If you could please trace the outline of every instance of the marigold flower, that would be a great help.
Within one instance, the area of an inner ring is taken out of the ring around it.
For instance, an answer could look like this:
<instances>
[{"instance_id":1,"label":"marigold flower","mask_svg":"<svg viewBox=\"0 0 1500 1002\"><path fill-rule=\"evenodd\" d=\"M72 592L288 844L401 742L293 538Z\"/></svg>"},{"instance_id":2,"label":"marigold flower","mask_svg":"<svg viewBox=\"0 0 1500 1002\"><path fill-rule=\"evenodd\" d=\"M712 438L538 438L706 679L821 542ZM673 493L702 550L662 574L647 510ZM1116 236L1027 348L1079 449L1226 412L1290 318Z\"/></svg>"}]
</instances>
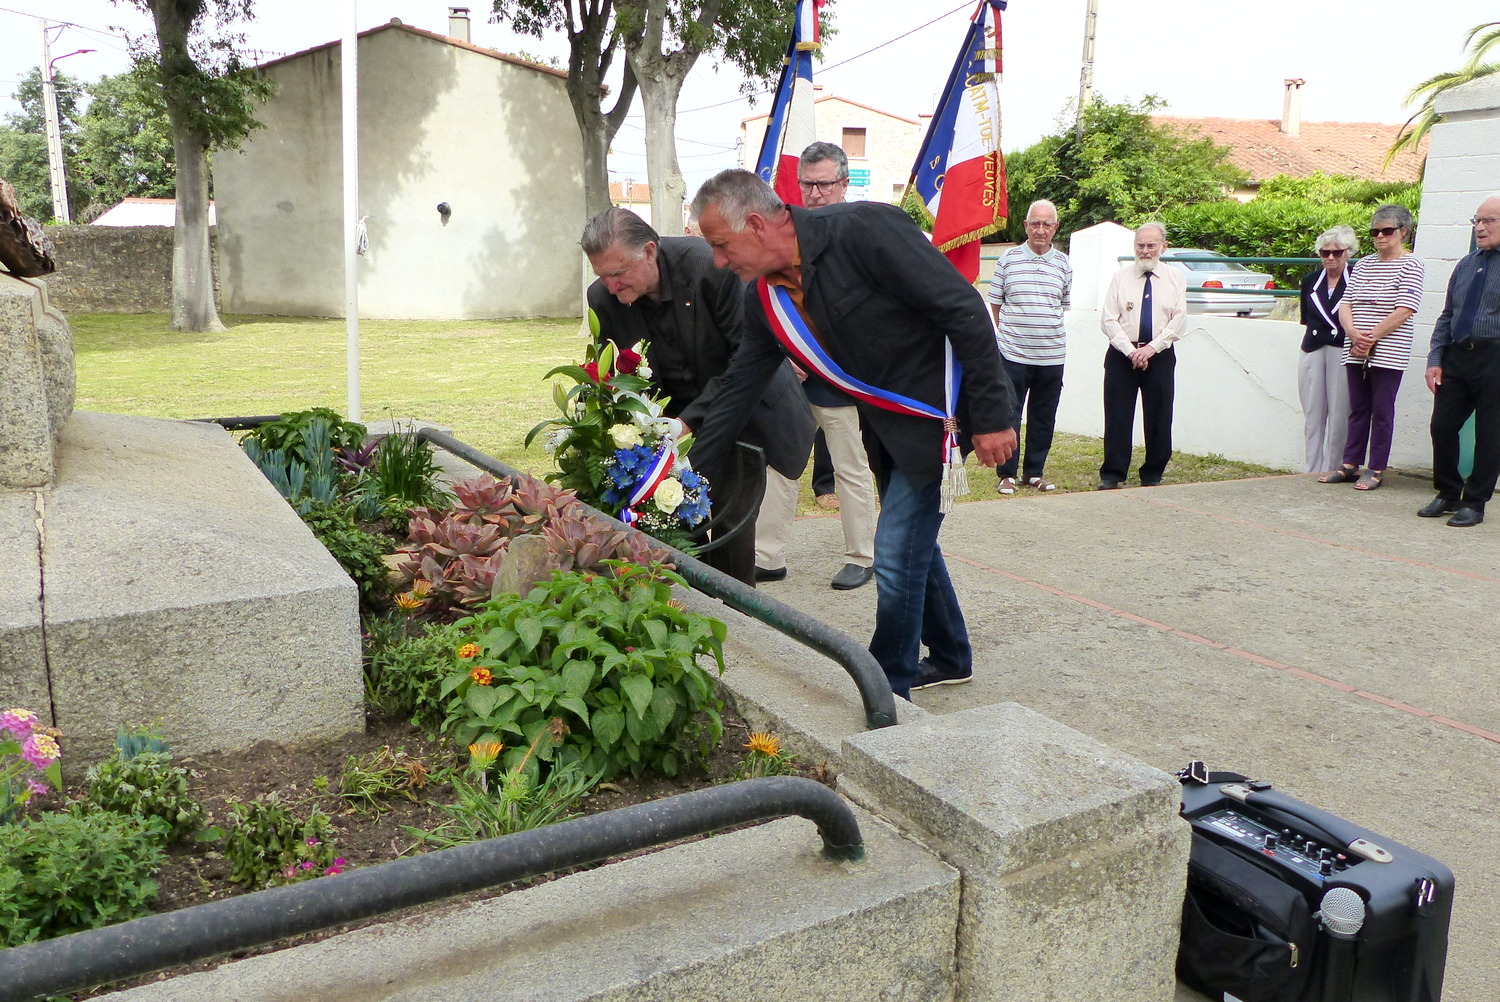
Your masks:
<instances>
[{"instance_id":1,"label":"marigold flower","mask_svg":"<svg viewBox=\"0 0 1500 1002\"><path fill-rule=\"evenodd\" d=\"M413 591L408 591L396 595L393 600L396 607L402 611L410 612L420 608L424 601L415 595Z\"/></svg>"},{"instance_id":2,"label":"marigold flower","mask_svg":"<svg viewBox=\"0 0 1500 1002\"><path fill-rule=\"evenodd\" d=\"M17 740L23 740L31 734L36 720L36 714L32 711L19 707L9 709L0 714L0 731L6 731L13 735Z\"/></svg>"},{"instance_id":3,"label":"marigold flower","mask_svg":"<svg viewBox=\"0 0 1500 1002\"><path fill-rule=\"evenodd\" d=\"M470 677L477 685L487 686L491 685L493 677L490 670L481 666L471 670Z\"/></svg>"},{"instance_id":4,"label":"marigold flower","mask_svg":"<svg viewBox=\"0 0 1500 1002\"><path fill-rule=\"evenodd\" d=\"M22 747L22 757L38 770L44 770L60 757L60 748L56 740L47 735L34 733L27 738Z\"/></svg>"},{"instance_id":5,"label":"marigold flower","mask_svg":"<svg viewBox=\"0 0 1500 1002\"><path fill-rule=\"evenodd\" d=\"M413 582L411 590L411 594L420 599L424 599L432 592L432 585L430 581L420 578L416 578Z\"/></svg>"},{"instance_id":6,"label":"marigold flower","mask_svg":"<svg viewBox=\"0 0 1500 1002\"><path fill-rule=\"evenodd\" d=\"M780 752L779 739L770 733L762 732L752 732L745 746L753 753L758 753L772 757L778 756Z\"/></svg>"},{"instance_id":7,"label":"marigold flower","mask_svg":"<svg viewBox=\"0 0 1500 1002\"><path fill-rule=\"evenodd\" d=\"M463 659L470 659L476 657L481 651L481 647L476 643L470 642L459 647L456 653L458 658Z\"/></svg>"}]
</instances>

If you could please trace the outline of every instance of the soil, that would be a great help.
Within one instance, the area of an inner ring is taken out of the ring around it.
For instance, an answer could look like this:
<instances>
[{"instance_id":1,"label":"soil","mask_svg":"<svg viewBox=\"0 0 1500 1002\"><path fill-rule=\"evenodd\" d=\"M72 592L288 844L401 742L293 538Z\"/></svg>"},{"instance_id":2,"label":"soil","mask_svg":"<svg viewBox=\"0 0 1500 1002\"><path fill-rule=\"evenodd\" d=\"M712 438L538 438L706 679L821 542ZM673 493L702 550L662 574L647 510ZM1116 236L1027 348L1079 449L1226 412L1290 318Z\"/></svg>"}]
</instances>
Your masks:
<instances>
[{"instance_id":1,"label":"soil","mask_svg":"<svg viewBox=\"0 0 1500 1002\"><path fill-rule=\"evenodd\" d=\"M382 798L379 811L353 805L338 794L339 779L350 756L369 757L384 748L401 751L435 775L458 762L449 739L421 731L402 718L370 717L365 732L331 743L308 747L286 747L268 742L258 743L247 752L218 753L176 758L176 764L189 768L191 796L205 809L208 825L223 825L231 818L227 803L276 791L298 817L315 804L333 819L333 843L349 869L380 864L420 850L421 840L405 829L434 829L448 817L438 805L452 800L452 788L441 782L430 783L412 798ZM749 728L728 706L723 713L724 735L704 769L669 778L650 775L635 780L627 775L601 785L576 806L579 813L592 814L707 787L730 780L744 757ZM228 861L208 847L190 842L174 846L157 878L161 889L154 911L167 912L249 892L228 880ZM189 972L211 968L226 961L314 940L391 918L383 917L177 968L69 997L80 999ZM557 873L468 895L461 900L479 900L564 875ZM61 803L62 795L35 800L34 810L54 809ZM830 778L817 768L803 774L827 783ZM451 899L428 907L446 907ZM80 788L65 793L80 796Z\"/></svg>"}]
</instances>

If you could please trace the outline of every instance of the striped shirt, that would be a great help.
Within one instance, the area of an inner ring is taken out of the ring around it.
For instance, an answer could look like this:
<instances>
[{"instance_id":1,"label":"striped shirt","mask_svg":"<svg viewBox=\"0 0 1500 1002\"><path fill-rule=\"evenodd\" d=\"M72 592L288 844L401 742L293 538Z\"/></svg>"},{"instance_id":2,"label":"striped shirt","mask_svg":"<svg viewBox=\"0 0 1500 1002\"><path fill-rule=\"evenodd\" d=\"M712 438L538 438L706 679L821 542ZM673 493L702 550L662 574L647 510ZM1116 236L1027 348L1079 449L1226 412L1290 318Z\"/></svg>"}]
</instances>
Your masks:
<instances>
[{"instance_id":1,"label":"striped shirt","mask_svg":"<svg viewBox=\"0 0 1500 1002\"><path fill-rule=\"evenodd\" d=\"M1072 271L1067 256L1054 247L1040 256L1023 243L1004 252L997 261L988 292L988 301L1000 308L996 337L1002 356L1013 362L1035 365L1060 365L1064 363L1066 334L1062 313L1070 306Z\"/></svg>"},{"instance_id":2,"label":"striped shirt","mask_svg":"<svg viewBox=\"0 0 1500 1002\"><path fill-rule=\"evenodd\" d=\"M1356 328L1368 330L1385 320L1396 308L1405 307L1415 312L1419 307L1424 288L1425 268L1421 260L1414 255L1408 254L1394 261L1381 261L1376 254L1361 258L1348 280L1344 300L1350 307ZM1409 316L1397 329L1380 338L1375 344L1370 360L1370 366L1384 369L1405 370L1411 358L1414 336L1414 320ZM1362 364L1364 360L1350 356L1350 345L1346 343L1342 359L1345 364Z\"/></svg>"}]
</instances>

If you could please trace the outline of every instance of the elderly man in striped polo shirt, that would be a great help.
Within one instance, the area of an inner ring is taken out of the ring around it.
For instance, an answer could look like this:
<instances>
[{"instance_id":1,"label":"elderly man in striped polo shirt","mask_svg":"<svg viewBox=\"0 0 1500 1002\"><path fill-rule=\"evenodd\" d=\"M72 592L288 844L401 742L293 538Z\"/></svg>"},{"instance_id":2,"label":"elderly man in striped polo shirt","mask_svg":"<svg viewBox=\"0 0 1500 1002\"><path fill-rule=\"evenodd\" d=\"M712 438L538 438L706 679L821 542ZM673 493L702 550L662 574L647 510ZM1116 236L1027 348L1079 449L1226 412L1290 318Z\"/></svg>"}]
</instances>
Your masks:
<instances>
[{"instance_id":1,"label":"elderly man in striped polo shirt","mask_svg":"<svg viewBox=\"0 0 1500 1002\"><path fill-rule=\"evenodd\" d=\"M1056 414L1063 383L1066 335L1063 314L1070 304L1072 272L1067 256L1052 246L1059 222L1056 207L1051 201L1039 200L1029 206L1025 222L1027 242L1007 250L997 261L987 295L997 328L996 335L1005 370L1014 387L1018 403L1015 418L1017 434L1021 426L1021 404L1024 400L1026 432L1022 482L1033 489L1050 492L1056 486L1044 477L1044 468L1053 438ZM1019 449L997 468L999 494L1008 495L1016 493Z\"/></svg>"}]
</instances>

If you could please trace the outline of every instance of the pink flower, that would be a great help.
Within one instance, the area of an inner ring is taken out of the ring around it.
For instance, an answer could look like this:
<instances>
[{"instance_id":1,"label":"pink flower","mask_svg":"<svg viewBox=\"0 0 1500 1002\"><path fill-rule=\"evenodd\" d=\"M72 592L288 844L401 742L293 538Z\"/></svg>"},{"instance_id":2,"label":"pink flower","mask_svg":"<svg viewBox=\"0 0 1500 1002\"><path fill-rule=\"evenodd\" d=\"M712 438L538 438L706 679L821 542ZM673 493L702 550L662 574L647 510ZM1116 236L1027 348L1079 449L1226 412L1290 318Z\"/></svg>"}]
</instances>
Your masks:
<instances>
[{"instance_id":1,"label":"pink flower","mask_svg":"<svg viewBox=\"0 0 1500 1002\"><path fill-rule=\"evenodd\" d=\"M310 846L315 846L321 844L320 840L315 837L309 837L305 839L305 843Z\"/></svg>"},{"instance_id":2,"label":"pink flower","mask_svg":"<svg viewBox=\"0 0 1500 1002\"><path fill-rule=\"evenodd\" d=\"M55 739L47 735L34 733L25 739L22 749L22 757L37 769L44 770L60 757L60 749Z\"/></svg>"},{"instance_id":3,"label":"pink flower","mask_svg":"<svg viewBox=\"0 0 1500 1002\"><path fill-rule=\"evenodd\" d=\"M48 793L51 789L46 783L33 779L28 779L27 784L31 792L36 795L40 795Z\"/></svg>"},{"instance_id":4,"label":"pink flower","mask_svg":"<svg viewBox=\"0 0 1500 1002\"><path fill-rule=\"evenodd\" d=\"M0 731L8 732L17 740L24 740L31 734L37 715L32 711L21 708L12 708L0 713Z\"/></svg>"},{"instance_id":5,"label":"pink flower","mask_svg":"<svg viewBox=\"0 0 1500 1002\"><path fill-rule=\"evenodd\" d=\"M323 876L332 876L340 874L343 870L345 861L343 858L337 858L324 872Z\"/></svg>"},{"instance_id":6,"label":"pink flower","mask_svg":"<svg viewBox=\"0 0 1500 1002\"><path fill-rule=\"evenodd\" d=\"M288 864L281 872L284 879L289 881L294 879L297 875L297 870L296 866L292 864Z\"/></svg>"},{"instance_id":7,"label":"pink flower","mask_svg":"<svg viewBox=\"0 0 1500 1002\"><path fill-rule=\"evenodd\" d=\"M314 868L315 864L310 861L304 861L297 866L301 870L309 870Z\"/></svg>"}]
</instances>

